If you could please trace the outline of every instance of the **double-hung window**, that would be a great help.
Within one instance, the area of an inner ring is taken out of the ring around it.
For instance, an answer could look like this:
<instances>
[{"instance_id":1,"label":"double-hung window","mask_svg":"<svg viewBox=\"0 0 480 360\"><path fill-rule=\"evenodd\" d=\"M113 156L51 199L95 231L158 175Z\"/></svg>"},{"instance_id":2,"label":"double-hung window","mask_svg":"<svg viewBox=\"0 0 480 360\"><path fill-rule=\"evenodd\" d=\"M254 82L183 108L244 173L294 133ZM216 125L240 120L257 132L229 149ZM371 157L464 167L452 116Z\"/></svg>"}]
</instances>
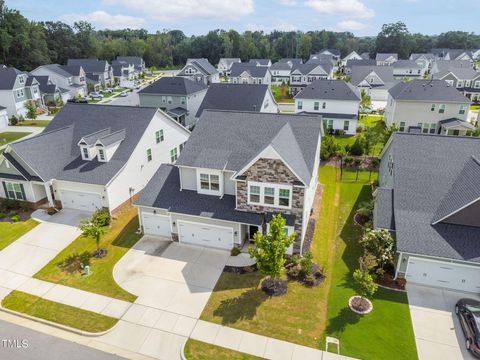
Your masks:
<instances>
[{"instance_id":1,"label":"double-hung window","mask_svg":"<svg viewBox=\"0 0 480 360\"><path fill-rule=\"evenodd\" d=\"M303 106L303 102L302 101L298 101L297 104L297 108L298 110L302 110Z\"/></svg>"},{"instance_id":2,"label":"double-hung window","mask_svg":"<svg viewBox=\"0 0 480 360\"><path fill-rule=\"evenodd\" d=\"M163 141L164 141L164 136L163 129L161 130L156 131L155 136L156 142L157 144Z\"/></svg>"},{"instance_id":3,"label":"double-hung window","mask_svg":"<svg viewBox=\"0 0 480 360\"><path fill-rule=\"evenodd\" d=\"M344 131L348 131L349 129L349 120L345 120L343 125L343 129Z\"/></svg>"},{"instance_id":4,"label":"double-hung window","mask_svg":"<svg viewBox=\"0 0 480 360\"><path fill-rule=\"evenodd\" d=\"M219 175L211 174L207 174L201 173L200 176L200 186L202 190L220 191L220 182Z\"/></svg>"},{"instance_id":5,"label":"double-hung window","mask_svg":"<svg viewBox=\"0 0 480 360\"><path fill-rule=\"evenodd\" d=\"M252 203L260 203L260 186L252 185L250 187L249 201Z\"/></svg>"},{"instance_id":6,"label":"double-hung window","mask_svg":"<svg viewBox=\"0 0 480 360\"><path fill-rule=\"evenodd\" d=\"M464 105L461 105L459 112L460 115L464 115L466 112L466 108L468 108Z\"/></svg>"},{"instance_id":7,"label":"double-hung window","mask_svg":"<svg viewBox=\"0 0 480 360\"><path fill-rule=\"evenodd\" d=\"M149 163L152 159L152 151L150 148L146 150L147 160Z\"/></svg>"},{"instance_id":8,"label":"double-hung window","mask_svg":"<svg viewBox=\"0 0 480 360\"><path fill-rule=\"evenodd\" d=\"M289 207L290 205L290 190L288 189L280 189L279 192L279 205L282 206Z\"/></svg>"},{"instance_id":9,"label":"double-hung window","mask_svg":"<svg viewBox=\"0 0 480 360\"><path fill-rule=\"evenodd\" d=\"M271 207L290 207L291 199L291 188L285 186L274 184L250 183L248 187L248 203L257 205L255 204Z\"/></svg>"},{"instance_id":10,"label":"double-hung window","mask_svg":"<svg viewBox=\"0 0 480 360\"><path fill-rule=\"evenodd\" d=\"M316 101L314 103L314 110L317 111L319 110L319 103L320 102Z\"/></svg>"},{"instance_id":11,"label":"double-hung window","mask_svg":"<svg viewBox=\"0 0 480 360\"><path fill-rule=\"evenodd\" d=\"M273 205L275 201L275 188L269 187L265 187L264 190L264 203L266 204Z\"/></svg>"},{"instance_id":12,"label":"double-hung window","mask_svg":"<svg viewBox=\"0 0 480 360\"><path fill-rule=\"evenodd\" d=\"M176 147L171 150L170 149L170 154L171 162L173 163L177 160L178 156L177 148Z\"/></svg>"},{"instance_id":13,"label":"double-hung window","mask_svg":"<svg viewBox=\"0 0 480 360\"><path fill-rule=\"evenodd\" d=\"M441 104L439 107L439 111L438 112L442 114L445 112L445 108L446 106L445 104Z\"/></svg>"},{"instance_id":14,"label":"double-hung window","mask_svg":"<svg viewBox=\"0 0 480 360\"><path fill-rule=\"evenodd\" d=\"M89 152L87 147L83 147L82 150L83 159L85 160L89 160Z\"/></svg>"},{"instance_id":15,"label":"double-hung window","mask_svg":"<svg viewBox=\"0 0 480 360\"><path fill-rule=\"evenodd\" d=\"M432 104L431 107L431 111L435 111L435 108L436 104Z\"/></svg>"},{"instance_id":16,"label":"double-hung window","mask_svg":"<svg viewBox=\"0 0 480 360\"><path fill-rule=\"evenodd\" d=\"M405 127L406 123L404 122L400 122L399 126L399 130L400 132L404 132L405 131Z\"/></svg>"},{"instance_id":17,"label":"double-hung window","mask_svg":"<svg viewBox=\"0 0 480 360\"><path fill-rule=\"evenodd\" d=\"M23 187L23 185L18 183L5 182L4 185L4 189L6 193L7 198L11 199L22 200L26 200L25 193Z\"/></svg>"},{"instance_id":18,"label":"double-hung window","mask_svg":"<svg viewBox=\"0 0 480 360\"><path fill-rule=\"evenodd\" d=\"M325 109L326 107L326 102L323 102L322 105L322 109Z\"/></svg>"},{"instance_id":19,"label":"double-hung window","mask_svg":"<svg viewBox=\"0 0 480 360\"><path fill-rule=\"evenodd\" d=\"M100 148L99 150L98 148L99 159L100 161L104 161L106 160L105 155L105 154L104 150Z\"/></svg>"}]
</instances>

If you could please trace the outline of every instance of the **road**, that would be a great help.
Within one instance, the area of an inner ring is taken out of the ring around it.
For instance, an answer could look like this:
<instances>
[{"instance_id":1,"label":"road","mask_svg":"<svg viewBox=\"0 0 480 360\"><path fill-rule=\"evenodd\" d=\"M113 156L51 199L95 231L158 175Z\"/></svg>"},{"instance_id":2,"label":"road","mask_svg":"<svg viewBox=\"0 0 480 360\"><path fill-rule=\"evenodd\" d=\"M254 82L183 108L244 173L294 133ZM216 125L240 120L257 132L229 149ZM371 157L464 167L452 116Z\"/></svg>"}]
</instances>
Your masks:
<instances>
[{"instance_id":1,"label":"road","mask_svg":"<svg viewBox=\"0 0 480 360\"><path fill-rule=\"evenodd\" d=\"M0 359L11 360L62 360L66 359L71 360L118 360L123 358L88 347L64 340L3 321L0 321ZM22 347L22 341L28 346ZM15 345L19 346L11 348Z\"/></svg>"}]
</instances>

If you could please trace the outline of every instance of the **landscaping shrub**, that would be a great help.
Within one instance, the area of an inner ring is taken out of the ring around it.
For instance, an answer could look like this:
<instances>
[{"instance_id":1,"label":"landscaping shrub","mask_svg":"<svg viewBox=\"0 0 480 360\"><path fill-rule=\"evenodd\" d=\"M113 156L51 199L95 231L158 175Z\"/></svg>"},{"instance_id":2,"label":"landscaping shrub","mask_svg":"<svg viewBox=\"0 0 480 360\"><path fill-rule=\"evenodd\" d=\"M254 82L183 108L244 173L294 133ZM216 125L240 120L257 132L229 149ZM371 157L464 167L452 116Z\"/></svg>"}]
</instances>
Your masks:
<instances>
[{"instance_id":1,"label":"landscaping shrub","mask_svg":"<svg viewBox=\"0 0 480 360\"><path fill-rule=\"evenodd\" d=\"M12 116L9 120L9 125L14 126L18 124L18 118L16 116Z\"/></svg>"},{"instance_id":2,"label":"landscaping shrub","mask_svg":"<svg viewBox=\"0 0 480 360\"><path fill-rule=\"evenodd\" d=\"M15 211L10 211L9 216L10 214L10 218L11 217L17 216L17 212Z\"/></svg>"},{"instance_id":3,"label":"landscaping shrub","mask_svg":"<svg viewBox=\"0 0 480 360\"><path fill-rule=\"evenodd\" d=\"M2 212L0 212L0 219L1 219L5 218L6 214Z\"/></svg>"},{"instance_id":4,"label":"landscaping shrub","mask_svg":"<svg viewBox=\"0 0 480 360\"><path fill-rule=\"evenodd\" d=\"M364 147L362 138L361 137L357 137L355 140L355 141L351 147L350 148L350 154L357 156L359 156L363 155L364 151Z\"/></svg>"},{"instance_id":5,"label":"landscaping shrub","mask_svg":"<svg viewBox=\"0 0 480 360\"><path fill-rule=\"evenodd\" d=\"M18 209L20 206L19 201L12 199L3 199L1 203L1 207L6 210L11 210Z\"/></svg>"},{"instance_id":6,"label":"landscaping shrub","mask_svg":"<svg viewBox=\"0 0 480 360\"><path fill-rule=\"evenodd\" d=\"M321 153L320 155L322 160L326 160L333 156L334 155L340 150L340 146L337 141L333 136L327 136L325 137L324 137L321 143Z\"/></svg>"},{"instance_id":7,"label":"landscaping shrub","mask_svg":"<svg viewBox=\"0 0 480 360\"><path fill-rule=\"evenodd\" d=\"M313 257L313 255L311 251L307 251L304 255L300 262L301 269L300 274L305 278L312 275Z\"/></svg>"},{"instance_id":8,"label":"landscaping shrub","mask_svg":"<svg viewBox=\"0 0 480 360\"><path fill-rule=\"evenodd\" d=\"M111 220L110 215L108 211L104 209L97 209L92 215L91 219L92 223L93 223L99 226L107 226L109 225Z\"/></svg>"},{"instance_id":9,"label":"landscaping shrub","mask_svg":"<svg viewBox=\"0 0 480 360\"><path fill-rule=\"evenodd\" d=\"M231 250L231 256L238 256L241 252L241 250L239 248L235 247L234 246Z\"/></svg>"},{"instance_id":10,"label":"landscaping shrub","mask_svg":"<svg viewBox=\"0 0 480 360\"><path fill-rule=\"evenodd\" d=\"M14 222L19 222L21 220L20 217L21 216L15 215L14 215L10 217L11 221Z\"/></svg>"},{"instance_id":11,"label":"landscaping shrub","mask_svg":"<svg viewBox=\"0 0 480 360\"><path fill-rule=\"evenodd\" d=\"M21 209L25 212L31 211L32 207L31 203L25 201L21 201L19 205Z\"/></svg>"},{"instance_id":12,"label":"landscaping shrub","mask_svg":"<svg viewBox=\"0 0 480 360\"><path fill-rule=\"evenodd\" d=\"M85 266L90 265L91 254L87 251L80 254L76 253L69 256L64 260L56 265L60 268L68 273L81 272Z\"/></svg>"}]
</instances>

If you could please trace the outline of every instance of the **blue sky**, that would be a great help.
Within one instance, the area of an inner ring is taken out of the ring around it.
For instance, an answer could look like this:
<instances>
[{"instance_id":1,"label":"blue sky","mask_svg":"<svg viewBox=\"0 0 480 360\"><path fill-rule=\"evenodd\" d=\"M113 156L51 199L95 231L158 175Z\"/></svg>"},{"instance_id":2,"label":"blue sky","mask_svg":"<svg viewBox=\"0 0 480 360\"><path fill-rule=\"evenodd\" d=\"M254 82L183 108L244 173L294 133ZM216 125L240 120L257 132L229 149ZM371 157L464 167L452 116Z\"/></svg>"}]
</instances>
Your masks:
<instances>
[{"instance_id":1,"label":"blue sky","mask_svg":"<svg viewBox=\"0 0 480 360\"><path fill-rule=\"evenodd\" d=\"M98 29L110 28L115 29L128 27L133 28L145 28L151 32L166 29L180 29L188 35L204 34L210 30L219 28L236 30L242 32L246 30L263 30L269 32L274 29L283 30L325 30L350 31L359 36L376 35L384 23L400 21L405 22L410 31L428 34L437 34L451 30L459 30L480 33L480 0L40 0L6 0L7 6L21 11L23 15L30 19L42 21L51 20L60 20L71 24L79 19L91 22Z\"/></svg>"}]
</instances>

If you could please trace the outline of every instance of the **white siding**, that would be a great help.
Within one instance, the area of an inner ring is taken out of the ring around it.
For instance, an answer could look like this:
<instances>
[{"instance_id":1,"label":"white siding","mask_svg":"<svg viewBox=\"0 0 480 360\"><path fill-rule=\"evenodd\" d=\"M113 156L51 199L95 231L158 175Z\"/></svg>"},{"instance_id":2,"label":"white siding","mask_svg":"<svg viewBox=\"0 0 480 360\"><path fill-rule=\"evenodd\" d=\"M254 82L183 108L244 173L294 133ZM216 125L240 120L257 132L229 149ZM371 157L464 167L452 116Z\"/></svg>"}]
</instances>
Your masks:
<instances>
[{"instance_id":1,"label":"white siding","mask_svg":"<svg viewBox=\"0 0 480 360\"><path fill-rule=\"evenodd\" d=\"M360 101L340 100L318 99L295 99L295 112L300 112L304 111L309 112L318 112L340 114L353 114L357 115L359 110L359 105ZM314 103L319 101L319 109L314 111ZM302 101L302 109L298 109L298 101ZM324 101L326 106L324 110L322 107Z\"/></svg>"},{"instance_id":2,"label":"white siding","mask_svg":"<svg viewBox=\"0 0 480 360\"><path fill-rule=\"evenodd\" d=\"M197 189L196 168L181 167L178 167L180 172L181 186L182 189L191 190L196 191Z\"/></svg>"},{"instance_id":3,"label":"white siding","mask_svg":"<svg viewBox=\"0 0 480 360\"><path fill-rule=\"evenodd\" d=\"M232 195L236 195L235 186L235 181L231 180L231 176L233 176L234 172L230 172L227 171L223 172L224 180L224 193L227 194Z\"/></svg>"},{"instance_id":4,"label":"white siding","mask_svg":"<svg viewBox=\"0 0 480 360\"><path fill-rule=\"evenodd\" d=\"M170 163L170 150L187 141L189 133L177 123L162 112L158 111L147 128L143 136L140 140L126 165L107 187L110 210L113 210L127 200L132 195L137 193L143 189L158 169L162 163ZM155 132L163 128L165 140L156 145ZM152 161L148 162L146 152L149 147L152 151ZM129 188L133 188L133 194L129 193Z\"/></svg>"},{"instance_id":5,"label":"white siding","mask_svg":"<svg viewBox=\"0 0 480 360\"><path fill-rule=\"evenodd\" d=\"M264 113L278 113L278 107L272 95L270 90L268 90L262 103L262 107L260 111Z\"/></svg>"},{"instance_id":6,"label":"white siding","mask_svg":"<svg viewBox=\"0 0 480 360\"><path fill-rule=\"evenodd\" d=\"M0 198L7 198L3 187L2 182L6 182L22 184L23 185L26 199L26 201L31 202L36 202L45 198L47 193L41 191L38 187L38 185L35 185L30 182L26 181L22 181L2 178L0 178Z\"/></svg>"}]
</instances>

